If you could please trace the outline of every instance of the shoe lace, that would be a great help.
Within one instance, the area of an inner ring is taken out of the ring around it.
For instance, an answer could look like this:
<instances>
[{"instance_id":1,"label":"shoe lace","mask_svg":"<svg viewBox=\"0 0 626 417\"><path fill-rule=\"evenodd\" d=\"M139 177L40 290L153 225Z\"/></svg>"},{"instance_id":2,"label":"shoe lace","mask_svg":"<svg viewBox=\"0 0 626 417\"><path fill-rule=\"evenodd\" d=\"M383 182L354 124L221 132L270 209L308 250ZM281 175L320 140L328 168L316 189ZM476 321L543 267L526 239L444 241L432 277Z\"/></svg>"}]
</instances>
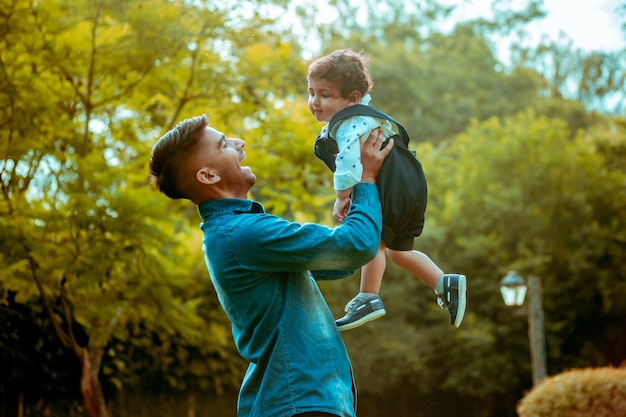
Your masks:
<instances>
[{"instance_id":1,"label":"shoe lace","mask_svg":"<svg viewBox=\"0 0 626 417\"><path fill-rule=\"evenodd\" d=\"M354 306L355 306L358 301L357 298L355 298L353 299L347 303L344 309L344 310L346 313Z\"/></svg>"},{"instance_id":2,"label":"shoe lace","mask_svg":"<svg viewBox=\"0 0 626 417\"><path fill-rule=\"evenodd\" d=\"M449 307L441 295L437 294L437 303L441 309L449 309Z\"/></svg>"}]
</instances>

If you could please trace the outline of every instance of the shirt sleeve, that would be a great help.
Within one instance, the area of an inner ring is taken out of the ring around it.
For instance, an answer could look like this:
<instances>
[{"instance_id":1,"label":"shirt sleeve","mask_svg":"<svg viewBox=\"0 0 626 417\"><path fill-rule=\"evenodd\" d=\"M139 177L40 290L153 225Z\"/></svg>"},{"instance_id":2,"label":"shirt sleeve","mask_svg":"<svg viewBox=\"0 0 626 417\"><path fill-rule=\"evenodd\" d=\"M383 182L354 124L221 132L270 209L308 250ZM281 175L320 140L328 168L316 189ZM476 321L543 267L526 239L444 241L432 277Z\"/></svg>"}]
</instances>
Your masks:
<instances>
[{"instance_id":1,"label":"shirt sleeve","mask_svg":"<svg viewBox=\"0 0 626 417\"><path fill-rule=\"evenodd\" d=\"M360 148L361 136L368 134L375 128L381 125L375 118L367 116L354 116L340 122L334 135L336 141L338 146L338 153L335 160L336 168L334 175L334 190L344 190L352 187L361 180L362 170L362 166L360 158Z\"/></svg>"},{"instance_id":2,"label":"shirt sleeve","mask_svg":"<svg viewBox=\"0 0 626 417\"><path fill-rule=\"evenodd\" d=\"M231 244L231 251L240 266L253 270L265 272L284 272L303 271L354 270L369 262L377 252L381 234L382 214L376 185L369 183L358 183L353 190L353 200L347 216L341 225L333 228L322 225L310 223L298 224L266 213L260 214L240 214L238 222L234 226Z\"/></svg>"}]
</instances>

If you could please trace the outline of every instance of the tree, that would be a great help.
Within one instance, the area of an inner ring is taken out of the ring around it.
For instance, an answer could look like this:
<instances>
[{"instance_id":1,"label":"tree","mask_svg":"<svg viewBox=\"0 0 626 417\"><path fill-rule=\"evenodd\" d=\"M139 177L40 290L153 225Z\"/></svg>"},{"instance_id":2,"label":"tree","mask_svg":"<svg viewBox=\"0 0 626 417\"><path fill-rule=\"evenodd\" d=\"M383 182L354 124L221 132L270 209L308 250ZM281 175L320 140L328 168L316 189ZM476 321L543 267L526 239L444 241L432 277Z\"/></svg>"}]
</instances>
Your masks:
<instances>
[{"instance_id":1,"label":"tree","mask_svg":"<svg viewBox=\"0 0 626 417\"><path fill-rule=\"evenodd\" d=\"M263 202L268 210L295 220L332 222L329 216L333 198L330 172L312 154L313 140L321 126L314 122L305 104L305 61L290 26L276 26L274 16L295 5L288 1L156 2L147 7L141 1L51 2L32 4L24 0L1 0L4 25L0 35L0 318L7 318L12 331L0 333L0 355L25 364L9 383L28 381L41 358L43 371L68 380L84 371L83 399L92 415L104 415L104 397L130 386L186 391L191 385L215 393L238 385L243 366L233 348L227 321L218 307L200 254L197 211L190 203L169 201L150 186L146 167L151 146L161 134L185 117L207 112L214 127L245 140L250 165L261 175L250 196ZM462 330L452 333L430 290L390 266L383 290L391 299L387 317L345 337L352 356L360 391L417 397L422 407L451 397L465 400L465 412L485 416L484 404L494 404L490 415L503 415L530 379L523 322L502 313L496 283L509 267L542 275L545 281L550 370L619 361L624 348L620 335L623 320L624 258L624 120L587 112L576 99L551 95L551 78L531 65L506 69L496 58L485 35L505 30L496 20L463 24L450 32L438 31L436 23L449 11L433 2L412 2L406 7L369 0L364 6L378 14L376 19L325 29L324 48L349 46L369 53L376 84L373 104L391 113L407 126L429 179L431 193L425 234L415 242L449 271L462 271L470 277L470 309ZM357 285L355 279L322 284L329 303L338 313ZM537 10L503 16L511 24L528 21ZM67 373L57 373L56 363L68 357L79 358ZM356 4L339 3L340 16ZM298 8L304 17L316 8ZM431 405L433 416L444 412ZM18 330L32 331L32 340ZM70 388L61 395L75 397Z\"/></svg>"},{"instance_id":2,"label":"tree","mask_svg":"<svg viewBox=\"0 0 626 417\"><path fill-rule=\"evenodd\" d=\"M448 271L467 273L469 280L469 307L464 323L458 331L448 326L446 314L437 308L431 290L397 268L388 267L382 289L383 298L389 300L386 317L353 333L346 332L345 339L354 360L358 386L366 392L408 392L420 399L419 407L425 415L443 415L454 412L442 405L434 405L440 391L463 399L463 408L469 416L481 409L484 415L507 415L496 411L500 407L511 412L522 391L530 384L528 341L524 336L525 321L505 311L498 289L499 280L511 269L543 277L549 373L584 364L595 366L613 363L616 352L626 348L614 335L619 328L618 317L624 317L624 310L616 305L626 282L626 273L622 262L624 247L615 237L624 235L623 199L624 172L611 167L589 138L580 133L573 139L564 121L538 116L530 110L503 120L474 121L468 131L438 147L421 143L416 149L428 175L430 198L424 235L416 239L416 247L428 253ZM491 414L485 414L485 404L493 404Z\"/></svg>"},{"instance_id":3,"label":"tree","mask_svg":"<svg viewBox=\"0 0 626 417\"><path fill-rule=\"evenodd\" d=\"M339 17L335 22L320 28L324 49L351 47L356 50L363 50L370 58L370 68L375 81L372 104L391 114L405 125L414 140L438 142L462 132L473 118L485 120L492 116L507 117L532 105L538 113L562 118L570 123L573 131L589 124L584 109L579 103L571 102L564 106L561 97L556 100L544 92L552 87L551 80L531 65L513 65L509 68L497 59L497 39L512 37L511 33L523 33L524 25L544 15L540 1L531 1L518 11L496 1L493 20L481 19L456 23L451 31L442 29L453 9L434 2L412 2L394 5L378 1L365 2L347 2L338 7Z\"/></svg>"},{"instance_id":4,"label":"tree","mask_svg":"<svg viewBox=\"0 0 626 417\"><path fill-rule=\"evenodd\" d=\"M532 68L544 77L548 82L550 87L548 91L549 97L575 100L583 105L589 111L593 110L607 114L623 114L625 110L623 97L626 93L626 62L624 51L591 51L587 52L574 46L569 38L563 37L557 41L551 41L547 40L535 47L523 47L515 44L512 49L513 66L521 68Z\"/></svg>"},{"instance_id":5,"label":"tree","mask_svg":"<svg viewBox=\"0 0 626 417\"><path fill-rule=\"evenodd\" d=\"M161 1L146 7L144 2L73 2L57 1L34 4L21 0L3 2L5 29L1 34L0 77L1 203L0 266L4 298L25 306L40 298L59 343L76 357L82 366L80 389L89 416L106 416L105 396L99 376L105 374L109 385L120 388L125 367L137 369L131 358L115 355L149 348L144 337L161 336L159 349L166 354L174 344L189 351L197 349L208 362L198 379L218 391L226 382L215 371L225 367L241 368L225 345L230 336L224 317L214 322L207 333L206 322L213 315L199 312L205 287L195 280L199 275L188 250L189 220L195 209L189 204L170 202L150 187L146 168L153 139L185 115L196 114L199 108L211 108L224 120L258 114L267 101L249 85L240 89L243 65L239 58L247 47L264 39L275 41L283 34L266 29L273 22L260 16L244 24L229 22L231 10L208 2L189 3ZM154 367L170 374L172 363L186 360L181 355ZM187 375L170 378L171 386L183 386ZM170 220L171 213L177 213L179 220Z\"/></svg>"}]
</instances>

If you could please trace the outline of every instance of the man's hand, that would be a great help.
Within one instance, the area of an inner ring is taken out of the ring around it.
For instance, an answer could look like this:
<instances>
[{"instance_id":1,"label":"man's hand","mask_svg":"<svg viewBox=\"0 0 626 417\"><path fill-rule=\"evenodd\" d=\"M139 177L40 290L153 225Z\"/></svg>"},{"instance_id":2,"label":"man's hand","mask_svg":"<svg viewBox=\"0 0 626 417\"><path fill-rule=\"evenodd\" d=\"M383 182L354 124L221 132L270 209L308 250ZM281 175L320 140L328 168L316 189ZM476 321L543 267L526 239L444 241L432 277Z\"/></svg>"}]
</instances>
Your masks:
<instances>
[{"instance_id":1,"label":"man's hand","mask_svg":"<svg viewBox=\"0 0 626 417\"><path fill-rule=\"evenodd\" d=\"M384 139L383 132L379 129L374 129L367 138L361 145L361 162L363 166L361 181L366 182L376 183L376 178L385 158L391 151L394 145L393 139L389 139L389 142L385 148L381 149Z\"/></svg>"}]
</instances>

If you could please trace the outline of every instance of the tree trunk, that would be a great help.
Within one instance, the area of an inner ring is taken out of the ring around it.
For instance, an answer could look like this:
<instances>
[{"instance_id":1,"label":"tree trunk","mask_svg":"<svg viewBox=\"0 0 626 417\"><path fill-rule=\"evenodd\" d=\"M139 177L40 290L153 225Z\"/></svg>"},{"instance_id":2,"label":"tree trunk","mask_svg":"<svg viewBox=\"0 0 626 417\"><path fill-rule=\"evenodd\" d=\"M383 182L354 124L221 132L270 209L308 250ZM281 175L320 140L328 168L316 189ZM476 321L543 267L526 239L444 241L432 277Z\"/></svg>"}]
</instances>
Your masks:
<instances>
[{"instance_id":1,"label":"tree trunk","mask_svg":"<svg viewBox=\"0 0 626 417\"><path fill-rule=\"evenodd\" d=\"M23 417L24 415L24 395L23 390L20 390L20 392L18 398L18 404L17 417Z\"/></svg>"},{"instance_id":2,"label":"tree trunk","mask_svg":"<svg viewBox=\"0 0 626 417\"><path fill-rule=\"evenodd\" d=\"M187 412L187 417L196 417L196 400L195 391L191 389L188 391Z\"/></svg>"},{"instance_id":3,"label":"tree trunk","mask_svg":"<svg viewBox=\"0 0 626 417\"><path fill-rule=\"evenodd\" d=\"M83 397L85 408L90 417L108 417L108 413L106 408L106 404L100 383L98 377L98 370L93 370L89 356L88 350L83 348L81 362L82 360L81 393Z\"/></svg>"}]
</instances>

